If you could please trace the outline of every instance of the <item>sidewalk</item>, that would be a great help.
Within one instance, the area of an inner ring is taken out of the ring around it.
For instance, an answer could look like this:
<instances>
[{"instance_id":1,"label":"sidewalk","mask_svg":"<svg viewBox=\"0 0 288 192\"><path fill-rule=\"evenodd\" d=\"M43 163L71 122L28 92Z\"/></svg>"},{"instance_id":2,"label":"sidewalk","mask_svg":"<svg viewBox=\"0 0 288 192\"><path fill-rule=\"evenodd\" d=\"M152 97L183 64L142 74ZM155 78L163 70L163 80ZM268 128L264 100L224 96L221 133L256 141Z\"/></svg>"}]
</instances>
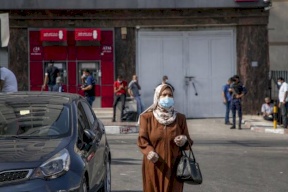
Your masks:
<instances>
[{"instance_id":1,"label":"sidewalk","mask_svg":"<svg viewBox=\"0 0 288 192\"><path fill-rule=\"evenodd\" d=\"M107 134L123 134L134 133L138 133L139 131L139 127L137 123L139 122L112 122L111 119L101 119L102 123L104 124L105 128Z\"/></svg>"},{"instance_id":2,"label":"sidewalk","mask_svg":"<svg viewBox=\"0 0 288 192\"><path fill-rule=\"evenodd\" d=\"M250 129L251 131L265 133L284 134L288 134L288 129L281 128L278 124L276 129L273 128L273 122L267 121L262 118L262 116L252 115L243 115L243 119L244 127ZM139 127L137 123L138 122L111 122L111 119L104 119L100 121L102 121L106 129L106 133L109 134L121 134L138 133L139 131Z\"/></svg>"},{"instance_id":3,"label":"sidewalk","mask_svg":"<svg viewBox=\"0 0 288 192\"><path fill-rule=\"evenodd\" d=\"M246 128L250 128L251 131L266 133L284 134L288 134L288 129L285 129L278 125L277 124L277 128L274 128L273 126L273 122L264 120L262 116L252 115L243 115L243 118L244 124Z\"/></svg>"}]
</instances>

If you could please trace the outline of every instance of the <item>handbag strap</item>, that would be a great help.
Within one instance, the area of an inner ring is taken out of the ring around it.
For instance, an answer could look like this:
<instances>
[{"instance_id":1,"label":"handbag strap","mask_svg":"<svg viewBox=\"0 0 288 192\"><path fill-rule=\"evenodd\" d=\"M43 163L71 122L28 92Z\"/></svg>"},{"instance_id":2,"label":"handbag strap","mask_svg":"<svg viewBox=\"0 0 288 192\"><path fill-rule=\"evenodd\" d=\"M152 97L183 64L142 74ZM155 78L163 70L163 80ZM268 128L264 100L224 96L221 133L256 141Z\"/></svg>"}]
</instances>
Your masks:
<instances>
[{"instance_id":1,"label":"handbag strap","mask_svg":"<svg viewBox=\"0 0 288 192\"><path fill-rule=\"evenodd\" d=\"M187 141L188 143L189 149L191 153L189 153L189 155L187 155L184 149L181 149L182 155L184 155L190 158L191 158L190 155L191 154L192 154L193 159L196 163L196 159L193 152L192 147L189 141Z\"/></svg>"}]
</instances>

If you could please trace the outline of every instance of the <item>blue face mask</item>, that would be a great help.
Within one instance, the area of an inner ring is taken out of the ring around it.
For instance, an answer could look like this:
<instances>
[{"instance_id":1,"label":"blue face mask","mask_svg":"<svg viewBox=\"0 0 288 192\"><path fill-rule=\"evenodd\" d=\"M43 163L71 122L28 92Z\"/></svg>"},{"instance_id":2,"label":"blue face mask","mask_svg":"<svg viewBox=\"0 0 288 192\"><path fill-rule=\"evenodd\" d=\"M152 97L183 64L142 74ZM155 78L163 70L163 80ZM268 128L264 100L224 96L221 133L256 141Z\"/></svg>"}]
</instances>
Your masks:
<instances>
[{"instance_id":1,"label":"blue face mask","mask_svg":"<svg viewBox=\"0 0 288 192\"><path fill-rule=\"evenodd\" d=\"M158 103L159 103L160 106L165 108L169 108L174 105L174 99L170 97L163 97L165 98L160 98Z\"/></svg>"}]
</instances>

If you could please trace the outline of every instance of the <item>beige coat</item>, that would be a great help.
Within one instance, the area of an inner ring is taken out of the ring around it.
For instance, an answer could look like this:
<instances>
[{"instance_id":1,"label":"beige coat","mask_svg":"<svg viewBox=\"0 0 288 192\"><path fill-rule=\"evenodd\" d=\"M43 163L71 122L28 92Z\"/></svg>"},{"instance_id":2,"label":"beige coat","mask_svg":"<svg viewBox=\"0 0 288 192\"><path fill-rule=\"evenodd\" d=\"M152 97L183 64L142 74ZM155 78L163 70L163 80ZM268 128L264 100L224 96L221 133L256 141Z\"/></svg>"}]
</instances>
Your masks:
<instances>
[{"instance_id":1,"label":"beige coat","mask_svg":"<svg viewBox=\"0 0 288 192\"><path fill-rule=\"evenodd\" d=\"M178 181L176 178L176 173L177 163L181 157L181 153L178 146L174 142L174 138L179 135L187 135L188 141L192 144L193 142L189 135L185 115L178 113L175 121L171 124L166 127L158 122L151 111L140 115L140 125L138 141L138 145L142 153L144 154L143 159L142 171L143 183L143 192L183 192L183 183ZM150 151L155 151L159 156L159 160L155 164L147 159L147 156Z\"/></svg>"}]
</instances>

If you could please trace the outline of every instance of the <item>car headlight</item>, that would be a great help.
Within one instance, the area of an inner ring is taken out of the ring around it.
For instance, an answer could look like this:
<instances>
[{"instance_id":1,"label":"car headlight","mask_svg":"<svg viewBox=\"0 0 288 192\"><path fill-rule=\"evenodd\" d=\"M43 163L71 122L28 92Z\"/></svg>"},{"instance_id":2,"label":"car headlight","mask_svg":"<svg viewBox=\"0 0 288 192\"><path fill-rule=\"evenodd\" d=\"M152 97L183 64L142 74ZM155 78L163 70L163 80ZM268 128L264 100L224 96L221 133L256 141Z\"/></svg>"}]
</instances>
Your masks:
<instances>
[{"instance_id":1,"label":"car headlight","mask_svg":"<svg viewBox=\"0 0 288 192\"><path fill-rule=\"evenodd\" d=\"M58 177L62 175L68 171L70 166L70 157L69 153L67 149L63 149L58 153L45 162L39 167L35 170L32 176L32 178L44 178L53 179Z\"/></svg>"}]
</instances>

